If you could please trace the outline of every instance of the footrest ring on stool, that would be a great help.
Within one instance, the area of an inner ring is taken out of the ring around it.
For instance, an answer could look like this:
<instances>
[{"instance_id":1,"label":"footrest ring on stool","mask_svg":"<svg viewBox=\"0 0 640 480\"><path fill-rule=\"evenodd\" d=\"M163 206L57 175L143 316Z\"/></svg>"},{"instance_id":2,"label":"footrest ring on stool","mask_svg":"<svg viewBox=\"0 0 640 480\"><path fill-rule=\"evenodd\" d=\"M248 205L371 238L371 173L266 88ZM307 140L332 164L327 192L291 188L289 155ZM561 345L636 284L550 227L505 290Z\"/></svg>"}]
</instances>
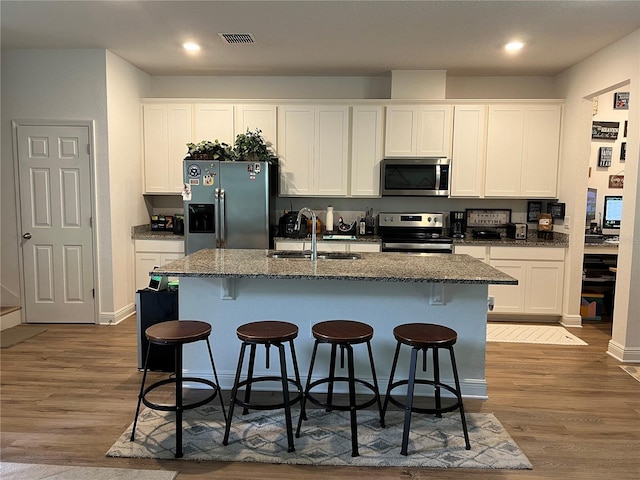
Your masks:
<instances>
[{"instance_id":1,"label":"footrest ring on stool","mask_svg":"<svg viewBox=\"0 0 640 480\"><path fill-rule=\"evenodd\" d=\"M412 406L411 411L416 413L437 414L450 412L456 410L460 407L460 403L455 396L455 403L439 408L425 408ZM447 390L455 395L457 395L456 389L447 384L440 382L436 382L432 380L420 379L415 379L414 384L430 385L439 387ZM397 400L390 394L389 395L388 400L396 406L406 410L406 404ZM399 386L408 385L408 380L400 380L402 381L393 382L389 389L390 392Z\"/></svg>"},{"instance_id":2,"label":"footrest ring on stool","mask_svg":"<svg viewBox=\"0 0 640 480\"><path fill-rule=\"evenodd\" d=\"M211 402L220 393L220 387L212 381L206 379L190 377L182 377L182 383L197 383L209 386L214 390L205 398L194 402L188 403L182 405L182 410L193 409ZM149 408L162 411L177 411L177 406L173 404L168 405L153 403L145 397L154 390L162 386L170 384L176 385L176 378L169 378L157 382L151 385L144 390L141 400Z\"/></svg>"},{"instance_id":3,"label":"footrest ring on stool","mask_svg":"<svg viewBox=\"0 0 640 480\"><path fill-rule=\"evenodd\" d=\"M321 401L314 397L311 390L317 386L323 384L327 384L332 381L328 378L313 381L309 386L306 395L308 400L318 406L324 407L331 410L344 411L351 411L351 405L340 405L332 403L330 404ZM369 389L373 395L372 398L361 403L355 405L355 409L358 410L366 408L376 403L378 397L374 385L369 382L359 379L354 379L354 383L362 385ZM349 383L349 377L334 377L333 381L334 383L341 382ZM318 391L315 395L322 393Z\"/></svg>"},{"instance_id":4,"label":"footrest ring on stool","mask_svg":"<svg viewBox=\"0 0 640 480\"><path fill-rule=\"evenodd\" d=\"M285 408L285 403L273 404L258 404L241 401L236 394L235 404L247 409L254 410L268 410ZM238 390L244 386L253 385L259 382L265 382L269 381L274 382L282 382L281 377L275 376L265 376L261 377L255 377L250 380L245 380L237 383ZM292 405L300 401L302 397L302 385L293 378L287 378L287 382L295 387L297 391L296 395L290 398L289 404Z\"/></svg>"}]
</instances>

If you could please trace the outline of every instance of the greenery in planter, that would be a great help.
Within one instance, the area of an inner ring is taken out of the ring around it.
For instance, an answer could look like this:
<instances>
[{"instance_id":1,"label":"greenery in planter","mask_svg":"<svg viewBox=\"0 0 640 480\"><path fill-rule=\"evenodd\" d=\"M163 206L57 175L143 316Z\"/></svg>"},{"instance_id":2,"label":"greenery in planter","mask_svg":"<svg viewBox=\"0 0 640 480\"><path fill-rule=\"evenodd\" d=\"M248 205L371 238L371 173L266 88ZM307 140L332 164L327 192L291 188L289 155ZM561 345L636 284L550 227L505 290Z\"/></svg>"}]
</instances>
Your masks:
<instances>
[{"instance_id":1,"label":"greenery in planter","mask_svg":"<svg viewBox=\"0 0 640 480\"><path fill-rule=\"evenodd\" d=\"M237 135L234 145L234 152L240 160L255 161L269 161L276 155L271 151L270 147L263 138L261 130L256 128L253 132L247 129L246 133Z\"/></svg>"},{"instance_id":2,"label":"greenery in planter","mask_svg":"<svg viewBox=\"0 0 640 480\"><path fill-rule=\"evenodd\" d=\"M231 146L225 143L220 143L217 139L214 141L205 140L195 144L193 143L187 143L188 151L188 155L195 159L208 159L226 161L232 161L236 159L236 155Z\"/></svg>"}]
</instances>

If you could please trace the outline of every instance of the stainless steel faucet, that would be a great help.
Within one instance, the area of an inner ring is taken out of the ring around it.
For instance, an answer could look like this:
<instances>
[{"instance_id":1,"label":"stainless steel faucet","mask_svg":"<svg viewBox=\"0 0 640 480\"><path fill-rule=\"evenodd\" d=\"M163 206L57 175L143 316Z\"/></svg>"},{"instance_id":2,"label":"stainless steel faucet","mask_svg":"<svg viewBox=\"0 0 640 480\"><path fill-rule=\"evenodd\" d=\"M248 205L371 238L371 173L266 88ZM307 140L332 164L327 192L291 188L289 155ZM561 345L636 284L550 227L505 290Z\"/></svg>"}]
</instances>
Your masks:
<instances>
[{"instance_id":1,"label":"stainless steel faucet","mask_svg":"<svg viewBox=\"0 0 640 480\"><path fill-rule=\"evenodd\" d=\"M302 207L299 211L297 216L296 225L296 230L300 231L301 225L301 221L303 213L309 213L312 218L312 231L311 254L311 261L317 261L317 238L316 229L317 217L314 211L307 207Z\"/></svg>"}]
</instances>

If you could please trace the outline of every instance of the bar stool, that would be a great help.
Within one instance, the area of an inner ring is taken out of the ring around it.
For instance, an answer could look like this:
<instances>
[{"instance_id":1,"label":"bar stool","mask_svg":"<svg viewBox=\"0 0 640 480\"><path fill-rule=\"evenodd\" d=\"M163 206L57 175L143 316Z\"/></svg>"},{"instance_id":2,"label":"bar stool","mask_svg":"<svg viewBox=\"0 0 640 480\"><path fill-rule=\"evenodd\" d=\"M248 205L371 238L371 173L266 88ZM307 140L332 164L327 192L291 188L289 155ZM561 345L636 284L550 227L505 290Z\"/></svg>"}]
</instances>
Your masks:
<instances>
[{"instance_id":1,"label":"bar stool","mask_svg":"<svg viewBox=\"0 0 640 480\"><path fill-rule=\"evenodd\" d=\"M383 409L383 418L386 413L387 407L389 402L405 410L405 415L401 454L406 456L407 452L411 418L411 413L434 413L439 419L444 413L459 409L463 428L466 450L471 449L470 445L453 347L457 340L457 333L452 329L440 325L420 323L411 323L395 327L393 331L397 343ZM433 385L435 390L435 408L421 408L413 406L415 384ZM401 345L406 345L412 347L408 380L394 381L394 377ZM439 362L439 349L445 349L449 351L455 384L455 388L440 381ZM423 351L423 373L427 368L427 349L432 349L434 375L433 380L421 379L416 379L417 356L419 351ZM442 406L440 388L448 390L456 396L456 402L450 405ZM406 397L404 403L397 400L391 395L393 389L402 385L407 385Z\"/></svg>"},{"instance_id":2,"label":"bar stool","mask_svg":"<svg viewBox=\"0 0 640 480\"><path fill-rule=\"evenodd\" d=\"M223 441L223 445L227 446L235 404L243 406L243 414L247 414L249 409L260 410L270 410L284 408L285 412L287 437L288 441L288 452L295 452L291 413L291 405L300 401L302 394L302 389L293 340L298 336L298 327L291 323L280 321L258 321L242 325L237 328L237 336L242 342L236 374L231 396L231 402ZM269 349L272 344L278 348L280 365L280 376L269 376L253 377L256 349L257 345L265 345L266 351L266 368L269 369ZM275 404L251 403L251 392L253 384L269 381L280 381L282 385L283 402ZM288 378L285 343L289 344L294 368L295 378ZM250 352L246 380L240 381L246 347L250 345ZM292 398L290 394L289 384L293 385L298 392ZM244 401L238 398L238 390L244 386Z\"/></svg>"},{"instance_id":3,"label":"bar stool","mask_svg":"<svg viewBox=\"0 0 640 480\"><path fill-rule=\"evenodd\" d=\"M162 322L148 327L145 332L148 343L143 376L139 394L134 422L130 440L134 441L135 432L141 403L152 409L164 411L172 411L176 413L175 427L176 433L176 450L175 457L180 459L183 455L182 446L182 421L183 411L204 405L219 396L220 402L225 422L227 418L221 394L220 386L209 340L211 325L203 321L178 320ZM182 354L184 345L202 340L206 341L215 381L215 382L202 378L190 377L184 377L182 370ZM172 377L156 382L145 388L146 377L148 370L149 355L152 345L174 346L175 352L175 368ZM183 390L184 381L209 386L212 390L204 399L184 404ZM168 384L175 384L175 403L170 405L160 404L151 401L146 397L154 390Z\"/></svg>"},{"instance_id":4,"label":"bar stool","mask_svg":"<svg viewBox=\"0 0 640 480\"><path fill-rule=\"evenodd\" d=\"M330 320L315 324L312 328L312 333L315 339L309 371L301 406L301 412L295 436L299 437L302 421L306 419L306 401L308 400L319 406L325 407L327 411L336 410L350 412L350 420L353 457L359 456L358 448L356 411L361 409L366 408L377 402L380 419L380 424L384 429L384 420L378 385L370 341L374 332L371 326L357 321L345 320ZM355 377L353 346L366 342L373 381L373 384ZM328 377L311 382L316 355L319 344L327 344L331 345L330 363ZM335 403L333 397L334 386L335 382L348 382L349 401L348 405L339 405ZM340 367L344 369L344 350L347 350L347 376L335 376L337 347L340 347L341 359ZM363 385L373 393L372 397L360 403L356 403L356 384ZM322 384L328 384L326 402L319 401L310 391Z\"/></svg>"}]
</instances>

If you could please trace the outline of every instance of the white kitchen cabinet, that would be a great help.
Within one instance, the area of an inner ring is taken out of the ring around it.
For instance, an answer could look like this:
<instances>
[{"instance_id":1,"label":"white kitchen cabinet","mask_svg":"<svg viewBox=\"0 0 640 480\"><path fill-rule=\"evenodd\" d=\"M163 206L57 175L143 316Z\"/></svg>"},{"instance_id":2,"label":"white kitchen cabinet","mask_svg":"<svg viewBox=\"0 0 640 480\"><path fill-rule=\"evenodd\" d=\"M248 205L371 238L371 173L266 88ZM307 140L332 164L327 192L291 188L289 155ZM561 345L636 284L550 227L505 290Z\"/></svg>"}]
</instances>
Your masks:
<instances>
[{"instance_id":1,"label":"white kitchen cabinet","mask_svg":"<svg viewBox=\"0 0 640 480\"><path fill-rule=\"evenodd\" d=\"M561 105L531 105L505 104L489 106L487 134L486 161L484 192L485 197L494 197L557 198L557 184L561 114Z\"/></svg>"},{"instance_id":2,"label":"white kitchen cabinet","mask_svg":"<svg viewBox=\"0 0 640 480\"><path fill-rule=\"evenodd\" d=\"M451 151L452 109L451 105L388 105L386 111L385 157L450 157Z\"/></svg>"},{"instance_id":3,"label":"white kitchen cabinet","mask_svg":"<svg viewBox=\"0 0 640 480\"><path fill-rule=\"evenodd\" d=\"M454 254L466 254L472 257L487 263L489 262L489 253L490 247L483 245L454 245Z\"/></svg>"},{"instance_id":4,"label":"white kitchen cabinet","mask_svg":"<svg viewBox=\"0 0 640 480\"><path fill-rule=\"evenodd\" d=\"M257 129L261 130L262 135L268 146L277 154L277 109L276 105L264 104L240 104L234 106L234 142L236 135L246 133L247 130L253 131Z\"/></svg>"},{"instance_id":5,"label":"white kitchen cabinet","mask_svg":"<svg viewBox=\"0 0 640 480\"><path fill-rule=\"evenodd\" d=\"M285 105L279 107L278 124L278 152L280 160L280 193L284 196L324 196L333 197L348 196L349 107L342 105Z\"/></svg>"},{"instance_id":6,"label":"white kitchen cabinet","mask_svg":"<svg viewBox=\"0 0 640 480\"><path fill-rule=\"evenodd\" d=\"M184 240L135 240L135 279L136 290L146 288L149 282L149 272L152 271L154 266L161 266L170 262L184 257Z\"/></svg>"},{"instance_id":7,"label":"white kitchen cabinet","mask_svg":"<svg viewBox=\"0 0 640 480\"><path fill-rule=\"evenodd\" d=\"M353 106L352 111L351 148L350 171L351 178L350 197L380 197L380 164L383 154L383 106Z\"/></svg>"},{"instance_id":8,"label":"white kitchen cabinet","mask_svg":"<svg viewBox=\"0 0 640 480\"><path fill-rule=\"evenodd\" d=\"M217 140L221 143L226 143L232 146L235 140L234 129L234 106L231 104L203 103L205 104L194 104L194 129L193 133L194 143L196 143L207 140L213 141Z\"/></svg>"},{"instance_id":9,"label":"white kitchen cabinet","mask_svg":"<svg viewBox=\"0 0 640 480\"><path fill-rule=\"evenodd\" d=\"M381 243L373 241L369 242L364 241L352 242L324 241L317 241L317 247L319 252L353 252L357 253L372 252L381 252ZM311 249L311 239L278 239L275 243L275 250L291 250L298 251Z\"/></svg>"},{"instance_id":10,"label":"white kitchen cabinet","mask_svg":"<svg viewBox=\"0 0 640 480\"><path fill-rule=\"evenodd\" d=\"M484 194L484 177L486 142L487 105L455 105L454 112L452 150L451 164L450 197L470 197L481 198Z\"/></svg>"},{"instance_id":11,"label":"white kitchen cabinet","mask_svg":"<svg viewBox=\"0 0 640 480\"><path fill-rule=\"evenodd\" d=\"M181 193L183 184L182 162L188 150L186 144L192 141L192 106L188 104L144 104L143 109L144 174L144 193Z\"/></svg>"},{"instance_id":12,"label":"white kitchen cabinet","mask_svg":"<svg viewBox=\"0 0 640 480\"><path fill-rule=\"evenodd\" d=\"M493 313L511 313L557 315L562 314L562 304L564 277L564 262L565 248L529 247L490 247L490 265L516 278L519 282L517 286L499 285L489 285L489 294L495 296L495 305Z\"/></svg>"}]
</instances>

